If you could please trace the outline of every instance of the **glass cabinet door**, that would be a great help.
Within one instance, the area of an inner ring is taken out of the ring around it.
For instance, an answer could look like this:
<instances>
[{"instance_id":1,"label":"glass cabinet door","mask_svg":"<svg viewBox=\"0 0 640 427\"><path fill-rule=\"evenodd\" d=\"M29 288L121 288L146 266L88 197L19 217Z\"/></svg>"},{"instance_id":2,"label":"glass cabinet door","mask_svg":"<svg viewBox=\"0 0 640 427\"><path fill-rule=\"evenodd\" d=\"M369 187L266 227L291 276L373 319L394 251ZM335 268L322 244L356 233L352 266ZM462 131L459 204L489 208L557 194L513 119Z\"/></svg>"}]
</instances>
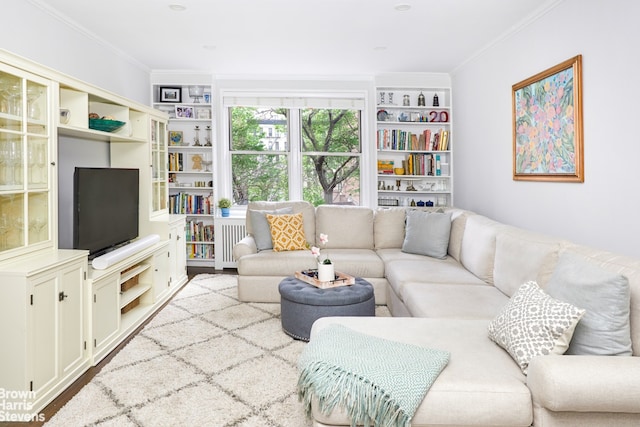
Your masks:
<instances>
[{"instance_id":1,"label":"glass cabinet door","mask_svg":"<svg viewBox=\"0 0 640 427\"><path fill-rule=\"evenodd\" d=\"M151 145L152 167L152 214L167 210L167 199L168 195L167 180L167 135L166 122L151 119Z\"/></svg>"},{"instance_id":2,"label":"glass cabinet door","mask_svg":"<svg viewBox=\"0 0 640 427\"><path fill-rule=\"evenodd\" d=\"M0 260L22 253L21 248L31 248L44 242L51 242L50 161L51 132L49 103L51 90L50 82L4 65L0 64Z\"/></svg>"}]
</instances>

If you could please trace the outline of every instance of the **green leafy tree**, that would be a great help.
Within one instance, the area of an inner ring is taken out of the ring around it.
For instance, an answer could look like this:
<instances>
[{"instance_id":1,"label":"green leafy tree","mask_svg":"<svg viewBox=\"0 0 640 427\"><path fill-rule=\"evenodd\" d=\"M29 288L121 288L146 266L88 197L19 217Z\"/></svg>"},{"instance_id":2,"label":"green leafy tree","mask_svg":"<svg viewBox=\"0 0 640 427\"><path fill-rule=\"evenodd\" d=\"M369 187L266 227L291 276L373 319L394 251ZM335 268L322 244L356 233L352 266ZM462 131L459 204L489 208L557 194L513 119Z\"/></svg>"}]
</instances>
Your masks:
<instances>
[{"instance_id":1,"label":"green leafy tree","mask_svg":"<svg viewBox=\"0 0 640 427\"><path fill-rule=\"evenodd\" d=\"M336 153L335 155L317 154L305 154L303 158L303 198L315 205L334 203L333 195L336 188L359 178L359 158L340 154L343 153L360 152L360 119L358 111L348 110L306 109L301 111L302 139L302 153ZM243 151L252 153L232 153L232 180L234 201L239 204L245 204L252 200L285 200L288 196L288 171L285 157L271 152L265 145L266 136L259 125L269 120L281 134L288 134L286 127L286 119L290 110L285 108L261 109L250 107L233 107L231 113L231 143L234 152ZM359 191L359 184L353 185L353 191Z\"/></svg>"},{"instance_id":2,"label":"green leafy tree","mask_svg":"<svg viewBox=\"0 0 640 427\"><path fill-rule=\"evenodd\" d=\"M260 127L260 113L256 108L248 107L233 107L231 114L231 143L234 151L243 151L264 152L264 154L233 154L232 159L232 176L233 196L236 204L245 204L252 200L279 200L286 197L287 192L286 171L286 166L278 155L269 154L262 141L265 136Z\"/></svg>"},{"instance_id":3,"label":"green leafy tree","mask_svg":"<svg viewBox=\"0 0 640 427\"><path fill-rule=\"evenodd\" d=\"M351 110L311 109L302 110L302 152L324 152L347 153L360 151L360 123L359 112ZM359 161L358 157L325 155L310 155L311 168L321 188L323 203L333 204L333 197L334 189L358 173L359 169ZM310 188L308 194L312 199L317 197ZM315 200L309 200L315 204Z\"/></svg>"}]
</instances>

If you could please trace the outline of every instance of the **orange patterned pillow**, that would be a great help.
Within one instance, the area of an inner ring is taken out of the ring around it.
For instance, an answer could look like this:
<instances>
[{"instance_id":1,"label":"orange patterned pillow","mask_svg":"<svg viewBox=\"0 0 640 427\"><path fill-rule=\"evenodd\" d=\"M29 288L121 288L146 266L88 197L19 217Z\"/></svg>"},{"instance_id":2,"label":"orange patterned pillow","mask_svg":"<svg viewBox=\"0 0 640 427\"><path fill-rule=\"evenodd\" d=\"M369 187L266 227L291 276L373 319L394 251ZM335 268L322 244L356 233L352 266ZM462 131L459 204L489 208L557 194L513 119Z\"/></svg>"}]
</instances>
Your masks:
<instances>
[{"instance_id":1,"label":"orange patterned pillow","mask_svg":"<svg viewBox=\"0 0 640 427\"><path fill-rule=\"evenodd\" d=\"M301 212L296 214L285 214L281 215L265 214L269 224L273 245L273 250L277 252L284 251L302 250L307 249L307 244L304 232L303 223L303 217Z\"/></svg>"}]
</instances>

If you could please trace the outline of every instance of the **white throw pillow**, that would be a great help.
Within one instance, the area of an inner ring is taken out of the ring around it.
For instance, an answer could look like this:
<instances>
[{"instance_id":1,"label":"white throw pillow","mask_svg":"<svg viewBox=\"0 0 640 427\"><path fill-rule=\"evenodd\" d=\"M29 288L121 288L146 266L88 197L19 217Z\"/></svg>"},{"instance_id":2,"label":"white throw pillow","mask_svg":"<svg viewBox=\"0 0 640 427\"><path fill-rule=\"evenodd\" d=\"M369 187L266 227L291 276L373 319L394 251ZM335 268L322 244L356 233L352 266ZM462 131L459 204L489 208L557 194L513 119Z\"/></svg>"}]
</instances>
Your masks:
<instances>
[{"instance_id":1,"label":"white throw pillow","mask_svg":"<svg viewBox=\"0 0 640 427\"><path fill-rule=\"evenodd\" d=\"M505 349L518 364L525 375L530 361L535 356L554 354L563 354L567 349L576 326L584 314L585 310L555 299L544 292L535 281L529 281L522 285L507 304L489 325L489 338Z\"/></svg>"}]
</instances>

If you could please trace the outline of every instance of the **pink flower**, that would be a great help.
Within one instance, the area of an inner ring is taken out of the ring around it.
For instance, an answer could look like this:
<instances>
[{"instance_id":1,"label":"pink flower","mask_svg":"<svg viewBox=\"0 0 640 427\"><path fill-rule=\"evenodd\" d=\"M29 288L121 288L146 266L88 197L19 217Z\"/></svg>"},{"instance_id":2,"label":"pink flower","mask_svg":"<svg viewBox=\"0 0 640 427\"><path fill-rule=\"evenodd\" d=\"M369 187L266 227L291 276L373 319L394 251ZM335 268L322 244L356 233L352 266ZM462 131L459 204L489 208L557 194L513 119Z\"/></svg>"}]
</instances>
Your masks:
<instances>
[{"instance_id":1,"label":"pink flower","mask_svg":"<svg viewBox=\"0 0 640 427\"><path fill-rule=\"evenodd\" d=\"M324 261L321 261L320 253L320 249L316 247L312 247L311 249L312 255L314 255L319 263L326 264L331 264L331 260L329 258L325 258ZM320 233L319 238L321 244L326 245L327 242L328 244L328 235L324 234L325 233Z\"/></svg>"}]
</instances>

